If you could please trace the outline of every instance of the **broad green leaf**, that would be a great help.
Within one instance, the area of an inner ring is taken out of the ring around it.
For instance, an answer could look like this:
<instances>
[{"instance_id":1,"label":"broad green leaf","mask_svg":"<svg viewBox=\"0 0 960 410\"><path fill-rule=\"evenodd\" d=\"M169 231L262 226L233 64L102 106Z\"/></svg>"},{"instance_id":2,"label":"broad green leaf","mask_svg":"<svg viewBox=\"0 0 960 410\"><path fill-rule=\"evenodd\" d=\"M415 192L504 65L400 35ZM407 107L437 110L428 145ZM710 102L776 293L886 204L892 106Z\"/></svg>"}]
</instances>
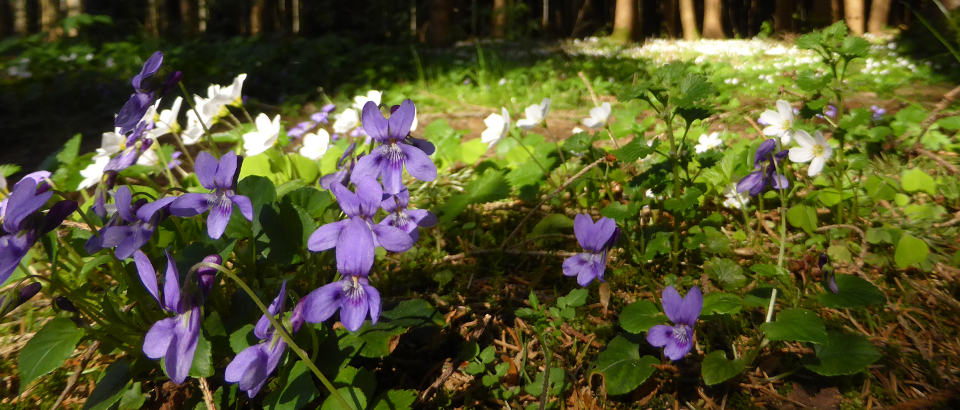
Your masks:
<instances>
[{"instance_id":1,"label":"broad green leaf","mask_svg":"<svg viewBox=\"0 0 960 410\"><path fill-rule=\"evenodd\" d=\"M131 379L130 368L129 362L126 359L122 358L109 365L94 389L85 402L83 408L85 410L105 410L121 399L125 392L124 388Z\"/></svg>"},{"instance_id":2,"label":"broad green leaf","mask_svg":"<svg viewBox=\"0 0 960 410\"><path fill-rule=\"evenodd\" d=\"M262 154L243 158L241 169L238 178L241 181L250 176L274 177L274 172L271 167L270 158L266 155Z\"/></svg>"},{"instance_id":3,"label":"broad green leaf","mask_svg":"<svg viewBox=\"0 0 960 410\"><path fill-rule=\"evenodd\" d=\"M705 356L701 365L701 374L705 384L709 386L724 382L734 377L739 374L745 369L745 365L742 360L727 360L725 351L719 350L715 350Z\"/></svg>"},{"instance_id":4,"label":"broad green leaf","mask_svg":"<svg viewBox=\"0 0 960 410\"><path fill-rule=\"evenodd\" d=\"M193 377L210 377L214 375L215 370L213 366L212 359L211 345L205 336L201 333L199 337L193 360L189 374Z\"/></svg>"},{"instance_id":5,"label":"broad green leaf","mask_svg":"<svg viewBox=\"0 0 960 410\"><path fill-rule=\"evenodd\" d=\"M234 353L238 354L245 349L253 344L257 343L257 339L253 333L254 325L250 324L247 324L230 334L229 340L230 346Z\"/></svg>"},{"instance_id":6,"label":"broad green leaf","mask_svg":"<svg viewBox=\"0 0 960 410\"><path fill-rule=\"evenodd\" d=\"M488 144L484 142L479 138L477 138L465 142L460 145L461 151L461 161L466 164L473 164L481 158L485 154L488 149Z\"/></svg>"},{"instance_id":7,"label":"broad green leaf","mask_svg":"<svg viewBox=\"0 0 960 410\"><path fill-rule=\"evenodd\" d=\"M869 282L861 278L852 275L838 274L835 278L837 284L838 290L837 294L827 291L819 295L819 302L827 307L834 308L854 308L872 305L879 305L886 302L886 298L882 292Z\"/></svg>"},{"instance_id":8,"label":"broad green leaf","mask_svg":"<svg viewBox=\"0 0 960 410\"><path fill-rule=\"evenodd\" d=\"M796 205L787 209L787 220L792 226L800 228L809 234L815 231L818 223L816 209L810 206L804 205Z\"/></svg>"},{"instance_id":9,"label":"broad green leaf","mask_svg":"<svg viewBox=\"0 0 960 410\"><path fill-rule=\"evenodd\" d=\"M441 314L426 301L421 299L414 299L401 302L397 307L382 313L380 320L377 324L371 325L369 321L354 333L344 330L337 330L340 337L338 343L341 350L355 352L364 357L371 358L381 358L390 354L396 345L390 342L399 337L414 327L435 326L440 326L444 323Z\"/></svg>"},{"instance_id":10,"label":"broad green leaf","mask_svg":"<svg viewBox=\"0 0 960 410\"><path fill-rule=\"evenodd\" d=\"M561 368L555 367L550 368L548 395L553 396L559 395L562 391L564 384L565 371ZM525 391L529 394L535 397L539 397L542 391L544 382L544 372L538 372L533 382L525 385Z\"/></svg>"},{"instance_id":11,"label":"broad green leaf","mask_svg":"<svg viewBox=\"0 0 960 410\"><path fill-rule=\"evenodd\" d=\"M711 279L721 283L724 289L737 289L743 286L746 282L746 278L743 273L741 268L735 261L725 258L713 258L706 264L705 269Z\"/></svg>"},{"instance_id":12,"label":"broad green leaf","mask_svg":"<svg viewBox=\"0 0 960 410\"><path fill-rule=\"evenodd\" d=\"M537 223L533 229L533 233L538 235L561 232L569 232L569 230L573 228L573 220L562 214L550 214Z\"/></svg>"},{"instance_id":13,"label":"broad green leaf","mask_svg":"<svg viewBox=\"0 0 960 410\"><path fill-rule=\"evenodd\" d=\"M896 264L898 268L903 269L924 261L929 253L929 248L926 242L907 233L904 233L897 243L894 258Z\"/></svg>"},{"instance_id":14,"label":"broad green leaf","mask_svg":"<svg viewBox=\"0 0 960 410\"><path fill-rule=\"evenodd\" d=\"M908 192L912 192L923 191L930 195L936 195L936 181L928 174L918 168L913 168L908 170L904 170L901 175L901 183L904 190Z\"/></svg>"},{"instance_id":15,"label":"broad green leaf","mask_svg":"<svg viewBox=\"0 0 960 410\"><path fill-rule=\"evenodd\" d=\"M624 221L635 216L639 208L632 204L628 205L617 202L613 202L602 209L600 213L602 216L610 218L622 223Z\"/></svg>"},{"instance_id":16,"label":"broad green leaf","mask_svg":"<svg viewBox=\"0 0 960 410\"><path fill-rule=\"evenodd\" d=\"M805 367L823 376L838 376L855 374L865 370L867 366L879 359L881 355L871 343L862 335L830 331L828 335L828 343L821 345L815 345L816 357L811 360Z\"/></svg>"},{"instance_id":17,"label":"broad green leaf","mask_svg":"<svg viewBox=\"0 0 960 410\"><path fill-rule=\"evenodd\" d=\"M827 342L827 333L824 325L821 319L811 310L799 309L787 309L777 314L776 321L768 323L764 323L761 327L764 331L768 339L775 341L790 341L811 342L819 344L823 344Z\"/></svg>"},{"instance_id":18,"label":"broad green leaf","mask_svg":"<svg viewBox=\"0 0 960 410\"><path fill-rule=\"evenodd\" d=\"M142 393L141 382L136 382L123 392L118 407L121 410L137 410L142 409L147 397Z\"/></svg>"},{"instance_id":19,"label":"broad green leaf","mask_svg":"<svg viewBox=\"0 0 960 410\"><path fill-rule=\"evenodd\" d=\"M316 160L313 160L297 154L290 154L285 157L290 160L297 175L302 181L308 184L313 184L319 176L320 170Z\"/></svg>"},{"instance_id":20,"label":"broad green leaf","mask_svg":"<svg viewBox=\"0 0 960 410\"><path fill-rule=\"evenodd\" d=\"M655 325L663 323L667 318L661 313L659 308L652 302L647 300L640 300L625 307L620 314L619 319L620 326L626 331L630 333L637 334L645 332Z\"/></svg>"},{"instance_id":21,"label":"broad green leaf","mask_svg":"<svg viewBox=\"0 0 960 410\"><path fill-rule=\"evenodd\" d=\"M340 401L333 395L328 396L321 405L321 410L363 410L367 408L367 399L362 390L357 387L341 387L335 391L344 399L350 407L344 408Z\"/></svg>"},{"instance_id":22,"label":"broad green leaf","mask_svg":"<svg viewBox=\"0 0 960 410\"><path fill-rule=\"evenodd\" d=\"M388 390L385 394L381 395L373 404L373 410L391 410L408 409L412 408L417 398L417 392L414 390Z\"/></svg>"},{"instance_id":23,"label":"broad green leaf","mask_svg":"<svg viewBox=\"0 0 960 410\"><path fill-rule=\"evenodd\" d=\"M834 188L823 188L816 191L816 196L817 200L825 206L830 207L836 205L844 199L844 194Z\"/></svg>"},{"instance_id":24,"label":"broad green leaf","mask_svg":"<svg viewBox=\"0 0 960 410\"><path fill-rule=\"evenodd\" d=\"M586 302L588 294L587 290L583 288L576 288L572 290L565 296L558 298L557 302L557 306L562 308L565 307L578 307L583 306Z\"/></svg>"},{"instance_id":25,"label":"broad green leaf","mask_svg":"<svg viewBox=\"0 0 960 410\"><path fill-rule=\"evenodd\" d=\"M655 371L654 365L659 364L659 360L649 355L640 357L639 346L620 336L618 336L609 342L606 349L599 354L595 372L603 375L607 393L611 395L619 395L631 392L648 379Z\"/></svg>"},{"instance_id":26,"label":"broad green leaf","mask_svg":"<svg viewBox=\"0 0 960 410\"><path fill-rule=\"evenodd\" d=\"M702 315L725 314L737 314L742 308L743 302L741 298L735 295L718 292L712 292L705 295L702 311ZM622 313L621 315L621 322L622 320Z\"/></svg>"},{"instance_id":27,"label":"broad green leaf","mask_svg":"<svg viewBox=\"0 0 960 410\"><path fill-rule=\"evenodd\" d=\"M59 367L72 355L77 344L84 334L83 330L78 328L70 319L63 317L56 317L48 322L28 341L19 354L17 365L20 373L20 387L21 393L35 379L50 372Z\"/></svg>"},{"instance_id":28,"label":"broad green leaf","mask_svg":"<svg viewBox=\"0 0 960 410\"><path fill-rule=\"evenodd\" d=\"M503 172L495 169L487 169L483 174L465 187L463 193L455 195L448 200L439 209L441 223L448 223L465 210L468 205L474 203L482 203L494 201L505 198L510 194L510 189Z\"/></svg>"},{"instance_id":29,"label":"broad green leaf","mask_svg":"<svg viewBox=\"0 0 960 410\"><path fill-rule=\"evenodd\" d=\"M272 408L279 410L296 410L304 407L317 395L318 391L312 380L312 375L305 364L302 360L298 360L293 366L287 378L287 383L272 402Z\"/></svg>"},{"instance_id":30,"label":"broad green leaf","mask_svg":"<svg viewBox=\"0 0 960 410\"><path fill-rule=\"evenodd\" d=\"M638 159L646 156L653 152L653 149L647 145L645 139L641 137L634 137L631 141L620 148L612 152L617 159L622 162L631 163Z\"/></svg>"}]
</instances>

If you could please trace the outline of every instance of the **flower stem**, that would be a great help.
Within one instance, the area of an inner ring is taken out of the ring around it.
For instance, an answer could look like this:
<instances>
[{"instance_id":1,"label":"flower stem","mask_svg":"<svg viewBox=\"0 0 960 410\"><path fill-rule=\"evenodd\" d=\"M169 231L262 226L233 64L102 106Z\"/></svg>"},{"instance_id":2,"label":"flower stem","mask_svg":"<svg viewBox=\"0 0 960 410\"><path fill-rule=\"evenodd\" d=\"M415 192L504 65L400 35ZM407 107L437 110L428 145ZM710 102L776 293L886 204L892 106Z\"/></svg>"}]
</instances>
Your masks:
<instances>
[{"instance_id":1,"label":"flower stem","mask_svg":"<svg viewBox=\"0 0 960 410\"><path fill-rule=\"evenodd\" d=\"M216 269L235 282L254 302L263 313L273 327L278 330L279 335L295 354L301 358L312 372L320 381L329 392L333 396L338 400L340 405L344 408L352 408L348 402L343 398L325 375L316 366L307 354L294 340L292 336L285 327L281 325L277 319L272 315L264 304L247 284L232 271L223 266L216 264L203 262L196 265L191 269L191 273L201 267L204 267Z\"/></svg>"},{"instance_id":2,"label":"flower stem","mask_svg":"<svg viewBox=\"0 0 960 410\"><path fill-rule=\"evenodd\" d=\"M679 167L678 149L673 131L671 110L666 106L663 110L663 119L665 123L667 136L670 144L670 156L672 165L673 183L673 191L672 198L677 199L680 197L681 193ZM671 257L672 271L677 275L679 268L679 254L680 237L679 212L677 213L672 213L673 227L673 233L671 247Z\"/></svg>"}]
</instances>

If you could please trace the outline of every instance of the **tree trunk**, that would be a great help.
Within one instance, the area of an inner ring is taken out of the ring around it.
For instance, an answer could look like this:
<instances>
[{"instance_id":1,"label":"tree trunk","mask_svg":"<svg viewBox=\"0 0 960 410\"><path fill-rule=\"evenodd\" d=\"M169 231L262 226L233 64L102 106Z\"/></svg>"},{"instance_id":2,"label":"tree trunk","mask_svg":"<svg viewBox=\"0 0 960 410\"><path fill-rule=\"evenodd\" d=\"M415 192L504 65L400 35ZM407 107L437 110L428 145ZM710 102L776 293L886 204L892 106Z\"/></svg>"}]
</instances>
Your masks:
<instances>
[{"instance_id":1,"label":"tree trunk","mask_svg":"<svg viewBox=\"0 0 960 410\"><path fill-rule=\"evenodd\" d=\"M678 11L677 0L666 0L661 3L662 7L662 15L665 22L667 32L670 37L679 37L681 33L677 23L678 20L677 15Z\"/></svg>"},{"instance_id":2,"label":"tree trunk","mask_svg":"<svg viewBox=\"0 0 960 410\"><path fill-rule=\"evenodd\" d=\"M615 41L622 43L626 43L635 39L637 15L636 10L636 0L617 0L615 8L614 26L611 38Z\"/></svg>"},{"instance_id":3,"label":"tree trunk","mask_svg":"<svg viewBox=\"0 0 960 410\"><path fill-rule=\"evenodd\" d=\"M507 24L507 17L508 0L493 0L492 19L492 25L491 34L493 38L504 38Z\"/></svg>"},{"instance_id":4,"label":"tree trunk","mask_svg":"<svg viewBox=\"0 0 960 410\"><path fill-rule=\"evenodd\" d=\"M844 0L844 9L845 21L851 32L856 35L863 35L865 27L864 10L864 0Z\"/></svg>"},{"instance_id":5,"label":"tree trunk","mask_svg":"<svg viewBox=\"0 0 960 410\"><path fill-rule=\"evenodd\" d=\"M58 26L59 18L59 4L54 0L40 0L41 17L40 21L41 25L40 27L42 32L45 33L48 39L54 39L60 37L60 31Z\"/></svg>"},{"instance_id":6,"label":"tree trunk","mask_svg":"<svg viewBox=\"0 0 960 410\"><path fill-rule=\"evenodd\" d=\"M185 36L192 36L198 33L198 28L199 16L197 4L194 2L197 0L179 0L180 12L181 34Z\"/></svg>"},{"instance_id":7,"label":"tree trunk","mask_svg":"<svg viewBox=\"0 0 960 410\"><path fill-rule=\"evenodd\" d=\"M301 23L300 18L300 0L291 0L291 32L294 34L299 34L301 29L300 26ZM413 31L415 34L415 25Z\"/></svg>"},{"instance_id":8,"label":"tree trunk","mask_svg":"<svg viewBox=\"0 0 960 410\"><path fill-rule=\"evenodd\" d=\"M796 9L796 5L794 0L776 0L774 16L774 30L779 33L788 32L793 32L793 13Z\"/></svg>"},{"instance_id":9,"label":"tree trunk","mask_svg":"<svg viewBox=\"0 0 960 410\"><path fill-rule=\"evenodd\" d=\"M833 22L839 21L842 19L843 13L842 3L841 0L830 0L830 4L831 8L830 10L831 14L831 18Z\"/></svg>"},{"instance_id":10,"label":"tree trunk","mask_svg":"<svg viewBox=\"0 0 960 410\"><path fill-rule=\"evenodd\" d=\"M868 25L868 30L870 33L877 34L881 33L884 28L887 24L891 6L890 0L873 0L870 9Z\"/></svg>"},{"instance_id":11,"label":"tree trunk","mask_svg":"<svg viewBox=\"0 0 960 410\"><path fill-rule=\"evenodd\" d=\"M158 0L148 0L146 7L145 30L151 37L158 38L160 35L160 10Z\"/></svg>"},{"instance_id":12,"label":"tree trunk","mask_svg":"<svg viewBox=\"0 0 960 410\"><path fill-rule=\"evenodd\" d=\"M12 34L13 30L13 14L10 2L9 0L0 0L0 36L6 36Z\"/></svg>"},{"instance_id":13,"label":"tree trunk","mask_svg":"<svg viewBox=\"0 0 960 410\"><path fill-rule=\"evenodd\" d=\"M262 33L264 20L263 20L266 4L266 0L253 0L250 10L249 27L249 35L258 35Z\"/></svg>"},{"instance_id":14,"label":"tree trunk","mask_svg":"<svg viewBox=\"0 0 960 410\"><path fill-rule=\"evenodd\" d=\"M680 0L680 14L683 33L683 38L686 40L694 40L699 37L697 27L697 18L696 11L693 0Z\"/></svg>"},{"instance_id":15,"label":"tree trunk","mask_svg":"<svg viewBox=\"0 0 960 410\"><path fill-rule=\"evenodd\" d=\"M550 24L550 9L549 4L550 4L549 0L542 0L542 8L541 25L541 29L545 36L548 33Z\"/></svg>"},{"instance_id":16,"label":"tree trunk","mask_svg":"<svg viewBox=\"0 0 960 410\"><path fill-rule=\"evenodd\" d=\"M454 0L435 0L429 16L429 28L427 32L427 43L432 46L439 47L450 46L453 42L453 37L451 34L451 30L453 22L454 4Z\"/></svg>"},{"instance_id":17,"label":"tree trunk","mask_svg":"<svg viewBox=\"0 0 960 410\"><path fill-rule=\"evenodd\" d=\"M725 37L722 21L723 9L722 0L705 0L704 5L703 30L703 35L705 38L720 39Z\"/></svg>"},{"instance_id":18,"label":"tree trunk","mask_svg":"<svg viewBox=\"0 0 960 410\"><path fill-rule=\"evenodd\" d=\"M78 16L83 13L83 6L81 0L66 0L66 13L67 17L74 17ZM66 33L70 37L74 37L78 35L78 32L76 28L72 28Z\"/></svg>"}]
</instances>

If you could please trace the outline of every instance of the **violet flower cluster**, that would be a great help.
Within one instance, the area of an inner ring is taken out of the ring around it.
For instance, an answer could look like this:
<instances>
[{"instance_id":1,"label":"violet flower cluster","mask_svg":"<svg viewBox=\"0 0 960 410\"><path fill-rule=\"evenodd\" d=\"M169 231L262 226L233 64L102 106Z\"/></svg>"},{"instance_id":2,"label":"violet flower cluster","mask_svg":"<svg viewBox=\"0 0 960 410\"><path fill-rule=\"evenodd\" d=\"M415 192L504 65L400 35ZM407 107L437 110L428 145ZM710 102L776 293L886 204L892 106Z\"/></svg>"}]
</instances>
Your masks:
<instances>
[{"instance_id":1,"label":"violet flower cluster","mask_svg":"<svg viewBox=\"0 0 960 410\"><path fill-rule=\"evenodd\" d=\"M0 202L0 218L3 222L0 226L0 285L6 281L39 238L59 226L63 220L77 209L77 202L70 200L62 200L49 207L45 214L41 211L54 194L46 180L51 174L46 171L38 171L24 177L15 184L9 195Z\"/></svg>"},{"instance_id":2,"label":"violet flower cluster","mask_svg":"<svg viewBox=\"0 0 960 410\"><path fill-rule=\"evenodd\" d=\"M761 194L769 187L780 190L789 188L789 182L785 176L777 172L778 164L788 155L788 150L783 150L774 154L777 145L776 140L772 139L768 139L762 143L757 149L754 157L755 171L749 174L740 180L737 185L737 193L743 193L748 192L752 197Z\"/></svg>"},{"instance_id":3,"label":"violet flower cluster","mask_svg":"<svg viewBox=\"0 0 960 410\"><path fill-rule=\"evenodd\" d=\"M359 159L351 176L351 182L355 183L362 179L379 176L382 180L384 191L390 194L397 194L403 188L402 173L405 168L411 176L423 181L433 181L437 176L437 169L420 144L414 141L407 141L416 113L416 109L412 101L406 99L392 114L388 120L373 101L369 101L364 105L362 113L362 122L365 133L381 144Z\"/></svg>"},{"instance_id":4,"label":"violet flower cluster","mask_svg":"<svg viewBox=\"0 0 960 410\"><path fill-rule=\"evenodd\" d=\"M287 135L292 138L299 138L316 127L321 124L327 124L329 121L329 115L337 106L333 104L327 104L322 107L321 110L311 115L309 120L300 122L294 127L288 130L287 131Z\"/></svg>"},{"instance_id":5,"label":"violet flower cluster","mask_svg":"<svg viewBox=\"0 0 960 410\"><path fill-rule=\"evenodd\" d=\"M116 211L104 225L99 232L88 240L85 246L86 251L91 254L106 248L114 248L114 252L117 259L123 260L132 256L134 252L138 250L148 243L158 225L167 214L167 207L176 198L172 197L161 198L149 204L144 198L132 203L132 194L128 186L120 186L114 191L113 196ZM101 218L105 218L105 207L99 206L94 209Z\"/></svg>"},{"instance_id":6,"label":"violet flower cluster","mask_svg":"<svg viewBox=\"0 0 960 410\"><path fill-rule=\"evenodd\" d=\"M219 161L207 152L200 152L196 158L195 167L195 174L203 187L215 191L211 193L187 193L177 198L169 204L170 214L181 217L189 217L201 214L209 210L207 221L207 231L209 236L214 239L219 239L224 232L232 214L235 205L247 221L253 221L253 207L249 198L235 193L237 181L243 159L231 151L223 155Z\"/></svg>"},{"instance_id":7,"label":"violet flower cluster","mask_svg":"<svg viewBox=\"0 0 960 410\"><path fill-rule=\"evenodd\" d=\"M238 383L239 389L245 391L250 398L255 397L270 375L276 368L286 349L286 343L279 335L278 330L273 327L266 315L262 315L254 327L254 334L261 342L242 350L226 367L224 378L228 383ZM281 314L285 303L286 289L286 281L284 281L278 294L268 307L269 314L275 316ZM303 323L302 304L298 304L293 313L290 320L291 327L294 333L298 331Z\"/></svg>"},{"instance_id":8,"label":"violet flower cluster","mask_svg":"<svg viewBox=\"0 0 960 410\"><path fill-rule=\"evenodd\" d=\"M585 287L595 279L603 283L608 251L619 237L619 229L613 219L601 217L595 224L588 214L578 214L574 220L574 233L581 247L586 251L567 258L563 264L563 275L568 276L576 276L579 285Z\"/></svg>"},{"instance_id":9,"label":"violet flower cluster","mask_svg":"<svg viewBox=\"0 0 960 410\"><path fill-rule=\"evenodd\" d=\"M184 382L189 373L198 344L202 314L201 307L212 286L216 270L207 267L196 269L197 278L187 278L185 284L192 284L181 289L178 268L169 252L165 252L167 262L162 299L155 271L151 262L142 251L137 251L132 255L141 280L145 288L164 310L175 315L155 322L145 336L143 350L147 357L154 359L164 358L165 370L172 381L179 384ZM218 264L221 262L219 255L210 255L202 261Z\"/></svg>"}]
</instances>

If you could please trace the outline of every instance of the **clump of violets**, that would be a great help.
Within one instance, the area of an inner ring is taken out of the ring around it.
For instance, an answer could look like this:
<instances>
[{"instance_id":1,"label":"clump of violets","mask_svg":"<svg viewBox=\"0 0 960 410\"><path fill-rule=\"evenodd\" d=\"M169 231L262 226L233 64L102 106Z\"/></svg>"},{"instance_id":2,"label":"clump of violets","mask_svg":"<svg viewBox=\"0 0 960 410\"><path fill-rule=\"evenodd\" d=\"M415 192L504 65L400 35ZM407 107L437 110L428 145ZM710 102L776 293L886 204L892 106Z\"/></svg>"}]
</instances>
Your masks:
<instances>
[{"instance_id":1,"label":"clump of violets","mask_svg":"<svg viewBox=\"0 0 960 410\"><path fill-rule=\"evenodd\" d=\"M754 159L755 167L755 171L749 174L740 180L737 185L737 192L742 193L748 193L752 196L758 195L765 191L768 187L778 190L787 189L790 183L784 175L776 172L777 165L788 155L788 150L783 150L774 154L777 145L775 140L770 139L763 142L756 150Z\"/></svg>"},{"instance_id":2,"label":"clump of violets","mask_svg":"<svg viewBox=\"0 0 960 410\"><path fill-rule=\"evenodd\" d=\"M243 350L229 363L225 370L224 378L227 383L238 383L239 389L245 391L250 398L255 397L278 365L286 349L286 343L280 336L279 331L273 327L266 315L262 315L254 327L254 334L261 342ZM286 289L286 281L284 281L278 294L268 307L269 314L275 316L281 314L285 303ZM297 305L290 321L293 332L298 331L303 322L302 305Z\"/></svg>"},{"instance_id":3,"label":"clump of violets","mask_svg":"<svg viewBox=\"0 0 960 410\"><path fill-rule=\"evenodd\" d=\"M362 115L362 126L366 133L380 144L369 153L359 158L350 180L356 182L364 178L375 178L379 176L382 180L384 190L391 194L398 193L403 188L402 173L405 168L411 176L423 181L433 181L437 175L436 167L422 148L406 142L416 115L416 108L412 101L405 99L387 120L376 104L370 100L364 105Z\"/></svg>"},{"instance_id":4,"label":"clump of violets","mask_svg":"<svg viewBox=\"0 0 960 410\"><path fill-rule=\"evenodd\" d=\"M390 195L382 201L381 206L389 214L379 222L379 224L393 226L409 234L414 242L418 239L418 227L429 227L434 225L438 222L436 216L427 210L408 208L410 196L408 191L405 187L401 192L395 195Z\"/></svg>"},{"instance_id":5,"label":"clump of violets","mask_svg":"<svg viewBox=\"0 0 960 410\"><path fill-rule=\"evenodd\" d=\"M578 284L585 287L593 280L603 281L607 258L607 253L616 241L619 231L613 219L601 217L595 224L588 214L578 214L574 220L574 233L581 247L586 251L570 257L563 262L563 272L565 276L576 276Z\"/></svg>"},{"instance_id":6,"label":"clump of violets","mask_svg":"<svg viewBox=\"0 0 960 410\"><path fill-rule=\"evenodd\" d=\"M328 319L339 310L341 323L350 331L359 330L369 313L372 324L376 324L379 318L381 307L381 300L379 292L369 284L368 276L369 272L349 271L345 272L341 271L344 275L341 280L323 286L311 292L302 299L304 320L310 323L319 323Z\"/></svg>"},{"instance_id":7,"label":"clump of violets","mask_svg":"<svg viewBox=\"0 0 960 410\"><path fill-rule=\"evenodd\" d=\"M331 248L336 248L337 269L342 273L353 272L367 274L373 265L375 248L379 246L391 252L403 252L412 247L414 241L408 233L393 226L374 223L373 218L380 208L383 197L383 191L379 183L370 177L356 181L356 194L337 182L332 185L332 190L341 208L348 218L340 221L326 224L318 228L309 238L307 248L317 253Z\"/></svg>"},{"instance_id":8,"label":"clump of violets","mask_svg":"<svg viewBox=\"0 0 960 410\"><path fill-rule=\"evenodd\" d=\"M203 187L215 191L211 193L187 193L172 201L169 206L170 213L176 216L187 217L198 215L210 210L207 220L207 233L213 239L220 239L232 214L234 205L238 208L243 216L250 222L253 218L253 207L249 198L235 193L242 158L231 152L224 154L219 161L207 152L200 152L197 156L195 163L195 174Z\"/></svg>"},{"instance_id":9,"label":"clump of violets","mask_svg":"<svg viewBox=\"0 0 960 410\"><path fill-rule=\"evenodd\" d=\"M211 269L197 269L196 286L181 289L177 267L169 252L165 252L167 262L163 292L161 297L155 271L151 262L143 252L137 251L132 255L141 280L147 290L164 310L175 315L155 322L145 336L143 350L147 357L154 359L164 358L166 371L171 380L178 384L183 383L189 374L198 342L202 317L201 306L213 282L212 277L214 273ZM212 255L203 261L220 264L220 256Z\"/></svg>"},{"instance_id":10,"label":"clump of violets","mask_svg":"<svg viewBox=\"0 0 960 410\"><path fill-rule=\"evenodd\" d=\"M0 204L0 216L2 220L0 236L0 285L7 280L36 241L43 235L58 227L66 217L77 209L77 203L71 200L64 200L55 204L44 214L41 210L53 194L45 179L49 177L49 172L43 171L28 175L15 184L11 192Z\"/></svg>"},{"instance_id":11,"label":"clump of violets","mask_svg":"<svg viewBox=\"0 0 960 410\"><path fill-rule=\"evenodd\" d=\"M664 312L673 325L655 325L648 332L646 338L651 345L664 348L664 355L673 361L679 360L690 352L694 343L694 326L701 312L703 304L703 297L699 288L695 286L688 291L686 296L681 297L673 286L668 286L663 291L661 297Z\"/></svg>"},{"instance_id":12,"label":"clump of violets","mask_svg":"<svg viewBox=\"0 0 960 410\"><path fill-rule=\"evenodd\" d=\"M128 186L119 186L114 193L115 213L99 232L88 240L85 246L88 253L92 254L104 248L114 248L115 255L118 259L123 260L128 258L149 241L157 227L167 213L165 208L177 198L168 196L148 204L145 198L132 203L132 195Z\"/></svg>"}]
</instances>

